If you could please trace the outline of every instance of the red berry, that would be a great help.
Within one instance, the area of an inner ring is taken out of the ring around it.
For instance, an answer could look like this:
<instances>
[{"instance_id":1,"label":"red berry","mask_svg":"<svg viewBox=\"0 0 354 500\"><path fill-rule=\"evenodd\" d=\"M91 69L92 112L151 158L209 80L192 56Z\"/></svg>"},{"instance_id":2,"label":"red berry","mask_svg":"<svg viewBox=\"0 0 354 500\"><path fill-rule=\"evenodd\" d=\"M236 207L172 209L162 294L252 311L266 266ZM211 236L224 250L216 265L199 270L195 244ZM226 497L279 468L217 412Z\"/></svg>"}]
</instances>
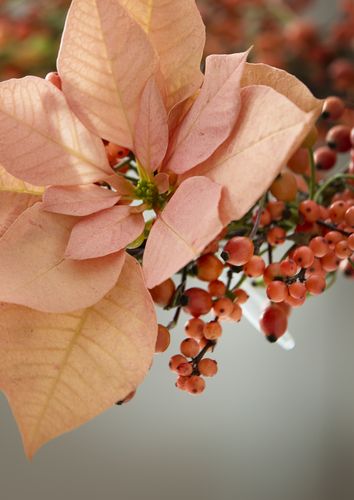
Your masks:
<instances>
[{"instance_id":1,"label":"red berry","mask_svg":"<svg viewBox=\"0 0 354 500\"><path fill-rule=\"evenodd\" d=\"M334 251L336 256L340 259L346 259L346 258L351 256L352 252L352 250L350 249L346 240L342 240L335 245L335 249Z\"/></svg>"},{"instance_id":2,"label":"red berry","mask_svg":"<svg viewBox=\"0 0 354 500\"><path fill-rule=\"evenodd\" d=\"M326 286L326 281L324 277L320 275L313 274L308 278L307 279L305 285L308 292L312 295L317 295L321 293L325 290Z\"/></svg>"},{"instance_id":3,"label":"red berry","mask_svg":"<svg viewBox=\"0 0 354 500\"><path fill-rule=\"evenodd\" d=\"M172 371L176 371L177 368L180 364L188 362L186 358L183 356L178 354L171 357L169 362L169 366Z\"/></svg>"},{"instance_id":4,"label":"red berry","mask_svg":"<svg viewBox=\"0 0 354 500\"><path fill-rule=\"evenodd\" d=\"M305 246L300 246L294 251L293 256L293 260L297 263L299 267L303 268L307 268L311 266L314 260L314 256L313 252L309 247Z\"/></svg>"},{"instance_id":5,"label":"red berry","mask_svg":"<svg viewBox=\"0 0 354 500\"><path fill-rule=\"evenodd\" d=\"M205 382L203 378L199 376L195 375L194 375L190 377L189 378L186 383L185 388L189 393L194 394L199 394L203 392L205 388Z\"/></svg>"},{"instance_id":6,"label":"red berry","mask_svg":"<svg viewBox=\"0 0 354 500\"><path fill-rule=\"evenodd\" d=\"M322 114L322 118L327 119L334 121L338 120L343 114L345 110L345 105L342 99L336 96L330 96L324 102Z\"/></svg>"},{"instance_id":7,"label":"red berry","mask_svg":"<svg viewBox=\"0 0 354 500\"><path fill-rule=\"evenodd\" d=\"M302 299L306 297L306 287L304 283L298 282L293 282L295 283L291 283L288 287L288 291L291 296L296 299Z\"/></svg>"},{"instance_id":8,"label":"red berry","mask_svg":"<svg viewBox=\"0 0 354 500\"><path fill-rule=\"evenodd\" d=\"M230 264L237 266L241 266L245 264L253 256L254 250L254 246L252 240L247 237L243 237L237 236L230 239L225 246L224 251L222 254L222 258Z\"/></svg>"},{"instance_id":9,"label":"red berry","mask_svg":"<svg viewBox=\"0 0 354 500\"><path fill-rule=\"evenodd\" d=\"M222 334L222 328L219 322L215 320L209 322L205 324L203 332L204 333L204 337L209 340L215 340L219 338Z\"/></svg>"},{"instance_id":10,"label":"red berry","mask_svg":"<svg viewBox=\"0 0 354 500\"><path fill-rule=\"evenodd\" d=\"M319 218L320 214L320 210L318 204L312 200L305 200L300 203L299 208L299 212L303 215L306 220L310 222L314 222Z\"/></svg>"},{"instance_id":11,"label":"red berry","mask_svg":"<svg viewBox=\"0 0 354 500\"><path fill-rule=\"evenodd\" d=\"M157 353L161 353L166 351L170 344L170 333L168 329L164 326L159 324L158 327L158 331L156 343L155 348L155 352Z\"/></svg>"},{"instance_id":12,"label":"red berry","mask_svg":"<svg viewBox=\"0 0 354 500\"><path fill-rule=\"evenodd\" d=\"M287 317L283 311L279 308L275 306L270 306L265 309L260 319L260 325L262 330L265 334L267 339L271 342L275 342L286 332L287 328Z\"/></svg>"},{"instance_id":13,"label":"red berry","mask_svg":"<svg viewBox=\"0 0 354 500\"><path fill-rule=\"evenodd\" d=\"M279 175L271 185L270 190L273 195L277 200L284 201L291 201L295 199L298 191L296 177L290 172L285 171Z\"/></svg>"},{"instance_id":14,"label":"red berry","mask_svg":"<svg viewBox=\"0 0 354 500\"><path fill-rule=\"evenodd\" d=\"M274 227L268 231L267 234L267 240L270 245L274 246L279 245L284 243L286 238L286 233L284 229L280 227Z\"/></svg>"},{"instance_id":15,"label":"red berry","mask_svg":"<svg viewBox=\"0 0 354 500\"><path fill-rule=\"evenodd\" d=\"M329 210L329 216L334 223L338 223L342 221L343 221L346 210L347 207L345 202L341 200L340 201L336 201L330 205Z\"/></svg>"},{"instance_id":16,"label":"red berry","mask_svg":"<svg viewBox=\"0 0 354 500\"><path fill-rule=\"evenodd\" d=\"M330 148L335 150L339 152L345 152L349 151L351 147L351 143L350 136L351 130L349 126L343 125L338 125L331 128L327 134L326 139L327 144Z\"/></svg>"},{"instance_id":17,"label":"red berry","mask_svg":"<svg viewBox=\"0 0 354 500\"><path fill-rule=\"evenodd\" d=\"M220 276L223 270L224 266L222 262L213 254L209 253L202 256L197 260L197 275L200 280L209 282L214 281Z\"/></svg>"},{"instance_id":18,"label":"red berry","mask_svg":"<svg viewBox=\"0 0 354 500\"><path fill-rule=\"evenodd\" d=\"M232 321L238 322L241 320L243 312L241 307L238 303L234 303L234 306L232 311L229 316L229 319Z\"/></svg>"},{"instance_id":19,"label":"red berry","mask_svg":"<svg viewBox=\"0 0 354 500\"><path fill-rule=\"evenodd\" d=\"M267 208L270 214L273 221L277 221L282 219L284 211L285 211L285 203L282 201L272 201L267 204Z\"/></svg>"},{"instance_id":20,"label":"red berry","mask_svg":"<svg viewBox=\"0 0 354 500\"><path fill-rule=\"evenodd\" d=\"M330 251L330 252L320 259L323 270L327 272L331 272L336 271L340 263L340 260L333 251Z\"/></svg>"},{"instance_id":21,"label":"red berry","mask_svg":"<svg viewBox=\"0 0 354 500\"><path fill-rule=\"evenodd\" d=\"M210 294L214 297L221 297L225 295L226 291L226 286L223 282L219 280L211 281L208 285L208 290Z\"/></svg>"},{"instance_id":22,"label":"red berry","mask_svg":"<svg viewBox=\"0 0 354 500\"><path fill-rule=\"evenodd\" d=\"M335 151L331 149L326 146L317 149L314 153L314 158L315 164L317 169L322 170L328 170L332 168L336 163L337 159L337 155Z\"/></svg>"},{"instance_id":23,"label":"red berry","mask_svg":"<svg viewBox=\"0 0 354 500\"><path fill-rule=\"evenodd\" d=\"M209 377L211 377L215 376L218 370L217 362L215 360L208 358L203 358L198 364L198 369L201 375Z\"/></svg>"},{"instance_id":24,"label":"red berry","mask_svg":"<svg viewBox=\"0 0 354 500\"><path fill-rule=\"evenodd\" d=\"M266 285L268 284L276 278L282 277L282 274L279 263L270 263L266 268L264 272L263 277L264 282Z\"/></svg>"},{"instance_id":25,"label":"red berry","mask_svg":"<svg viewBox=\"0 0 354 500\"><path fill-rule=\"evenodd\" d=\"M313 252L316 258L317 257L322 257L327 254L330 250L327 240L324 237L318 236L316 237L315 237L310 241L309 246Z\"/></svg>"},{"instance_id":26,"label":"red berry","mask_svg":"<svg viewBox=\"0 0 354 500\"><path fill-rule=\"evenodd\" d=\"M181 364L177 366L176 371L180 376L184 376L188 377L188 376L192 375L193 369L192 365L189 363L181 363Z\"/></svg>"},{"instance_id":27,"label":"red berry","mask_svg":"<svg viewBox=\"0 0 354 500\"><path fill-rule=\"evenodd\" d=\"M325 236L325 240L326 240L331 250L334 250L336 244L340 241L344 239L346 237L339 232L337 231L329 231Z\"/></svg>"},{"instance_id":28,"label":"red berry","mask_svg":"<svg viewBox=\"0 0 354 500\"><path fill-rule=\"evenodd\" d=\"M235 302L239 303L237 304L242 304L246 303L249 298L249 295L244 290L240 288L237 288L232 291L232 292L235 296Z\"/></svg>"},{"instance_id":29,"label":"red berry","mask_svg":"<svg viewBox=\"0 0 354 500\"><path fill-rule=\"evenodd\" d=\"M245 264L244 269L245 274L250 277L258 277L262 275L264 271L266 266L264 261L262 257L258 256L252 256L249 261Z\"/></svg>"},{"instance_id":30,"label":"red berry","mask_svg":"<svg viewBox=\"0 0 354 500\"><path fill-rule=\"evenodd\" d=\"M234 306L234 305L231 299L225 297L220 299L219 299L214 303L213 308L215 315L221 318L229 316L233 310Z\"/></svg>"},{"instance_id":31,"label":"red berry","mask_svg":"<svg viewBox=\"0 0 354 500\"><path fill-rule=\"evenodd\" d=\"M202 289L196 287L188 289L184 292L184 296L188 302L184 307L184 311L190 314L195 317L207 314L211 310L212 306L212 299L209 293Z\"/></svg>"},{"instance_id":32,"label":"red berry","mask_svg":"<svg viewBox=\"0 0 354 500\"><path fill-rule=\"evenodd\" d=\"M309 159L309 154L306 148L299 148L290 159L287 164L287 165L294 173L299 174L304 174L308 171L310 166Z\"/></svg>"},{"instance_id":33,"label":"red berry","mask_svg":"<svg viewBox=\"0 0 354 500\"><path fill-rule=\"evenodd\" d=\"M287 287L285 283L281 281L272 281L272 282L268 284L266 291L268 297L271 301L276 303L281 302L283 302L285 298L287 295Z\"/></svg>"},{"instance_id":34,"label":"red berry","mask_svg":"<svg viewBox=\"0 0 354 500\"><path fill-rule=\"evenodd\" d=\"M204 321L199 318L191 318L185 325L185 332L188 337L191 337L197 340L199 340L203 337Z\"/></svg>"},{"instance_id":35,"label":"red berry","mask_svg":"<svg viewBox=\"0 0 354 500\"><path fill-rule=\"evenodd\" d=\"M280 270L283 276L290 277L294 276L298 271L298 266L294 260L289 258L285 260L280 263Z\"/></svg>"},{"instance_id":36,"label":"red berry","mask_svg":"<svg viewBox=\"0 0 354 500\"><path fill-rule=\"evenodd\" d=\"M347 224L354 227L354 206L350 206L346 211L344 217L346 224Z\"/></svg>"},{"instance_id":37,"label":"red berry","mask_svg":"<svg viewBox=\"0 0 354 500\"><path fill-rule=\"evenodd\" d=\"M172 279L168 279L159 285L151 289L150 292L154 302L161 307L165 307L169 305L174 295L175 291L175 285Z\"/></svg>"},{"instance_id":38,"label":"red berry","mask_svg":"<svg viewBox=\"0 0 354 500\"><path fill-rule=\"evenodd\" d=\"M194 358L199 352L199 343L193 338L187 338L181 342L180 347L181 354L189 358Z\"/></svg>"}]
</instances>

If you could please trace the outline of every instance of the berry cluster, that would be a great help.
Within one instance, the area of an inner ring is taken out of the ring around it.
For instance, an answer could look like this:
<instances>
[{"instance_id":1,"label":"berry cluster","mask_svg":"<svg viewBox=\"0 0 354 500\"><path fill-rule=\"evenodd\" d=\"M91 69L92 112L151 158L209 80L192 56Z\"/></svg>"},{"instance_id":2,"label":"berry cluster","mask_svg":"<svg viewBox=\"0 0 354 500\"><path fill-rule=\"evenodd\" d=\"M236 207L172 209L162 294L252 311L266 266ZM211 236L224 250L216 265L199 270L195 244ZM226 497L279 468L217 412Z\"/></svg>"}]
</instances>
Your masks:
<instances>
[{"instance_id":1,"label":"berry cluster","mask_svg":"<svg viewBox=\"0 0 354 500\"><path fill-rule=\"evenodd\" d=\"M191 317L185 325L185 338L180 345L180 352L170 358L169 367L178 376L176 386L192 394L200 394L205 388L205 378L214 376L218 369L216 361L205 356L214 349L222 334L222 321L240 322L243 313L242 306L249 298L241 284L249 278L253 286L263 288L269 300L259 320L260 329L270 343L276 342L287 332L288 320L292 308L300 307L309 297L321 294L334 282L338 270L342 269L347 277L354 276L354 177L353 173L354 129L336 122L345 114L345 106L342 100L336 97L330 97L325 101L320 126L327 124L325 141L320 140L317 130L313 130L288 162L287 168L280 173L259 202L242 220L233 222L206 248L201 256L181 271L181 282L177 289L173 280L169 279L150 291L154 302L163 308L176 310L174 317L167 327L160 325L155 352L164 352L170 344L170 331L177 323L182 310ZM186 287L189 277L200 280L206 287ZM327 177L327 172L338 164L346 163L344 170ZM351 158L348 162L348 152Z\"/></svg>"}]
</instances>

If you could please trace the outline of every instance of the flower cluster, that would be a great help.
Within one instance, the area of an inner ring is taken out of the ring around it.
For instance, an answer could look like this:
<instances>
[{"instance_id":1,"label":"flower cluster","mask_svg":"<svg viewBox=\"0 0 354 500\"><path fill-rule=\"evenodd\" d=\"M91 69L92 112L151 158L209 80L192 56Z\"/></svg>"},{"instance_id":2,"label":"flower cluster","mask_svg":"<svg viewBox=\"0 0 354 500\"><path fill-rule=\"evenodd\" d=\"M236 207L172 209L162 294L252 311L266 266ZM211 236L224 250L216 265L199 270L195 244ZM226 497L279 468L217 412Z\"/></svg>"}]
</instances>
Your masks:
<instances>
[{"instance_id":1,"label":"flower cluster","mask_svg":"<svg viewBox=\"0 0 354 500\"><path fill-rule=\"evenodd\" d=\"M267 292L271 302L294 306L304 301L304 287L311 293L323 288L318 276L326 279L325 259L351 262L352 201L350 187L351 173L324 181L317 177L314 157L298 177L284 167L302 169L295 157L313 146L314 126L324 107L298 79L268 65L247 63L248 52L207 57L204 74L200 71L206 32L194 0L180 0L177 12L174 0L73 0L66 19L56 69L44 79L32 76L0 83L0 386L8 398L22 434L27 455L32 456L43 443L88 421L115 403L130 399L150 368L154 352L167 349L170 328L177 323L182 307L193 316L186 327L188 338L181 344L181 354L171 359L171 367L179 374L177 385L197 394L204 389L203 377L216 374L216 362L203 356L214 346L221 333L220 319L240 320L247 295L240 287L246 275L258 280L266 275L275 290ZM270 340L277 340L285 332L282 306L273 306L262 318L262 327ZM262 260L265 250L272 261L272 248L292 237L295 245L280 262L287 273ZM152 298L161 305L177 309L169 328L158 325ZM329 147L341 151L349 150L347 133L330 131ZM208 284L208 290L187 287L187 277L195 274ZM332 186L341 193L341 209L331 207ZM318 236L329 251L320 257L314 241ZM325 111L330 117L339 112L333 101ZM176 291L171 277L181 272L182 280ZM206 322L199 318L213 309L214 318ZM227 269L227 284L221 282L222 269ZM344 237L340 240L327 235L332 231ZM334 221L332 212L343 214Z\"/></svg>"}]
</instances>

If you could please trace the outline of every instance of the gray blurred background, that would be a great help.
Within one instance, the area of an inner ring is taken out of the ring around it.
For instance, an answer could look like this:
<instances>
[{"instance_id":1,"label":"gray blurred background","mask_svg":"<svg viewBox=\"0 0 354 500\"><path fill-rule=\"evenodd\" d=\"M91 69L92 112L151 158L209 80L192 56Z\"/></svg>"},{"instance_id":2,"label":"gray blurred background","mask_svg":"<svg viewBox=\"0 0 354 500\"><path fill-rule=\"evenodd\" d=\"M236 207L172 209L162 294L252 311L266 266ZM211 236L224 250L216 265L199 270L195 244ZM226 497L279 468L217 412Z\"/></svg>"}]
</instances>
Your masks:
<instances>
[{"instance_id":1,"label":"gray blurred background","mask_svg":"<svg viewBox=\"0 0 354 500\"><path fill-rule=\"evenodd\" d=\"M132 402L122 407L113 408L81 428L50 443L41 450L31 464L24 458L20 437L5 398L0 395L0 498L6 500L95 500L99 498L126 500L179 500L183 499L260 500L352 500L354 496L354 381L353 282L342 279L323 296L313 299L291 316L291 330L298 344L293 352L286 352L268 343L244 320L241 324L227 328L215 354L219 364L219 374L209 382L204 396L194 397L174 389L174 378L167 366L169 356L175 353L182 338L182 327L173 332L174 344L166 354L156 358L150 374ZM322 0L310 14L329 21L335 9L335 0ZM165 313L159 319L165 324L169 319Z\"/></svg>"}]
</instances>

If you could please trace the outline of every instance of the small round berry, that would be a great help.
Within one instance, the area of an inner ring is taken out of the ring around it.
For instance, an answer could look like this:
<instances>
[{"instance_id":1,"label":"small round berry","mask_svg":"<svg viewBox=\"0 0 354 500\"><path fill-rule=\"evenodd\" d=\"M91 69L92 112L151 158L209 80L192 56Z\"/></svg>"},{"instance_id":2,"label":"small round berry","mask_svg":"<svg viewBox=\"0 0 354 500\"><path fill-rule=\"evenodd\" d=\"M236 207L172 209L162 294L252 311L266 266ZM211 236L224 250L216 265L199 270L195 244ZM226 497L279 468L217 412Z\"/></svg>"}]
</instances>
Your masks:
<instances>
[{"instance_id":1,"label":"small round berry","mask_svg":"<svg viewBox=\"0 0 354 500\"><path fill-rule=\"evenodd\" d=\"M341 200L340 201L336 201L330 205L329 210L329 216L334 223L339 223L343 221L346 211L347 207L345 202Z\"/></svg>"},{"instance_id":2,"label":"small round berry","mask_svg":"<svg viewBox=\"0 0 354 500\"><path fill-rule=\"evenodd\" d=\"M198 367L199 373L204 376L211 377L215 376L218 370L218 366L216 361L212 359L208 358L205 358L200 361L199 360Z\"/></svg>"},{"instance_id":3,"label":"small round berry","mask_svg":"<svg viewBox=\"0 0 354 500\"><path fill-rule=\"evenodd\" d=\"M194 358L199 352L199 343L193 338L186 338L181 342L180 347L181 354L189 358Z\"/></svg>"},{"instance_id":4,"label":"small round berry","mask_svg":"<svg viewBox=\"0 0 354 500\"><path fill-rule=\"evenodd\" d=\"M187 301L187 304L183 307L184 311L190 314L195 317L207 314L211 310L212 306L212 299L210 294L204 290L196 287L188 289L184 293L184 297Z\"/></svg>"},{"instance_id":5,"label":"small round berry","mask_svg":"<svg viewBox=\"0 0 354 500\"><path fill-rule=\"evenodd\" d=\"M326 285L326 281L324 277L320 275L319 275L314 274L307 278L305 285L308 292L312 295L316 295L320 294L325 291Z\"/></svg>"},{"instance_id":6,"label":"small round berry","mask_svg":"<svg viewBox=\"0 0 354 500\"><path fill-rule=\"evenodd\" d=\"M354 227L354 206L350 206L346 211L344 217L346 224L348 224L350 226Z\"/></svg>"},{"instance_id":7,"label":"small round berry","mask_svg":"<svg viewBox=\"0 0 354 500\"><path fill-rule=\"evenodd\" d=\"M221 318L229 316L232 311L234 307L232 300L226 297L219 299L214 303L213 308L215 315Z\"/></svg>"},{"instance_id":8,"label":"small round berry","mask_svg":"<svg viewBox=\"0 0 354 500\"><path fill-rule=\"evenodd\" d=\"M282 201L270 201L267 205L267 209L271 215L272 220L274 221L278 221L282 219L285 209L285 203Z\"/></svg>"},{"instance_id":9,"label":"small round berry","mask_svg":"<svg viewBox=\"0 0 354 500\"><path fill-rule=\"evenodd\" d=\"M314 153L314 157L315 165L318 170L329 170L335 166L337 159L337 155L335 151L331 149L326 146L325 146L318 148Z\"/></svg>"},{"instance_id":10,"label":"small round berry","mask_svg":"<svg viewBox=\"0 0 354 500\"><path fill-rule=\"evenodd\" d=\"M205 324L204 329L204 337L209 340L215 340L219 338L222 334L222 328L220 324L216 319Z\"/></svg>"},{"instance_id":11,"label":"small round berry","mask_svg":"<svg viewBox=\"0 0 354 500\"><path fill-rule=\"evenodd\" d=\"M340 260L333 251L331 251L319 260L321 260L321 265L324 271L329 272L331 272L336 271L339 266L340 262Z\"/></svg>"},{"instance_id":12,"label":"small round berry","mask_svg":"<svg viewBox=\"0 0 354 500\"><path fill-rule=\"evenodd\" d=\"M274 227L268 231L267 234L267 240L270 245L274 246L279 245L284 243L286 238L286 233L284 229L280 227Z\"/></svg>"},{"instance_id":13,"label":"small round berry","mask_svg":"<svg viewBox=\"0 0 354 500\"><path fill-rule=\"evenodd\" d=\"M264 261L262 257L253 255L250 260L245 264L244 269L245 274L249 277L258 277L262 275L264 271L266 266Z\"/></svg>"},{"instance_id":14,"label":"small round berry","mask_svg":"<svg viewBox=\"0 0 354 500\"><path fill-rule=\"evenodd\" d=\"M285 300L285 301L289 306L294 307L299 307L303 305L306 299L306 295L302 298L296 298L291 295L290 296L289 292Z\"/></svg>"},{"instance_id":15,"label":"small round berry","mask_svg":"<svg viewBox=\"0 0 354 500\"><path fill-rule=\"evenodd\" d=\"M223 259L230 264L236 266L241 266L245 264L253 256L254 252L254 245L251 239L247 237L236 236L229 240L225 246L222 256Z\"/></svg>"},{"instance_id":16,"label":"small round berry","mask_svg":"<svg viewBox=\"0 0 354 500\"><path fill-rule=\"evenodd\" d=\"M307 173L310 167L309 158L309 154L306 148L299 148L290 159L287 164L288 168L290 168L294 173L299 174L303 174Z\"/></svg>"},{"instance_id":17,"label":"small round berry","mask_svg":"<svg viewBox=\"0 0 354 500\"><path fill-rule=\"evenodd\" d=\"M287 171L280 173L271 186L270 189L271 192L276 199L282 201L293 201L296 197L298 191L296 178L293 173Z\"/></svg>"},{"instance_id":18,"label":"small round berry","mask_svg":"<svg viewBox=\"0 0 354 500\"><path fill-rule=\"evenodd\" d=\"M225 295L226 291L226 285L220 280L216 280L211 282L208 284L208 290L212 297L222 297Z\"/></svg>"},{"instance_id":19,"label":"small round berry","mask_svg":"<svg viewBox=\"0 0 354 500\"><path fill-rule=\"evenodd\" d=\"M342 99L336 96L329 96L325 101L323 106L322 115L322 119L328 119L334 121L338 120L343 114L345 110L345 105Z\"/></svg>"},{"instance_id":20,"label":"small round berry","mask_svg":"<svg viewBox=\"0 0 354 500\"><path fill-rule=\"evenodd\" d=\"M319 257L320 258L326 255L330 250L327 240L323 237L319 236L316 236L311 240L309 244L309 248L313 251L315 257Z\"/></svg>"},{"instance_id":21,"label":"small round berry","mask_svg":"<svg viewBox=\"0 0 354 500\"><path fill-rule=\"evenodd\" d=\"M278 303L283 302L285 298L287 295L287 287L285 283L281 281L272 281L272 282L268 284L266 291L268 298L273 302Z\"/></svg>"},{"instance_id":22,"label":"small round berry","mask_svg":"<svg viewBox=\"0 0 354 500\"><path fill-rule=\"evenodd\" d=\"M185 376L179 376L177 379L176 383L176 387L182 390L186 390L186 386L187 382L189 379L189 377Z\"/></svg>"},{"instance_id":23,"label":"small round berry","mask_svg":"<svg viewBox=\"0 0 354 500\"><path fill-rule=\"evenodd\" d=\"M176 371L177 368L180 364L189 362L185 359L187 358L183 356L178 354L171 357L169 363L169 367L172 371Z\"/></svg>"},{"instance_id":24,"label":"small round berry","mask_svg":"<svg viewBox=\"0 0 354 500\"><path fill-rule=\"evenodd\" d=\"M151 289L150 288L150 293L154 302L161 307L165 307L169 305L175 293L176 288L174 283L172 279L168 279L162 283Z\"/></svg>"},{"instance_id":25,"label":"small round berry","mask_svg":"<svg viewBox=\"0 0 354 500\"><path fill-rule=\"evenodd\" d=\"M193 338L197 340L199 340L203 337L204 321L199 318L190 318L185 325L185 332L187 336Z\"/></svg>"},{"instance_id":26,"label":"small round berry","mask_svg":"<svg viewBox=\"0 0 354 500\"><path fill-rule=\"evenodd\" d=\"M311 266L314 260L314 256L313 252L309 247L305 246L299 246L294 252L293 256L293 260L296 262L299 267L303 268L307 268Z\"/></svg>"},{"instance_id":27,"label":"small round berry","mask_svg":"<svg viewBox=\"0 0 354 500\"><path fill-rule=\"evenodd\" d=\"M305 200L300 203L299 208L299 212L303 215L306 220L310 222L314 222L319 218L320 214L320 210L318 204L312 200Z\"/></svg>"},{"instance_id":28,"label":"small round berry","mask_svg":"<svg viewBox=\"0 0 354 500\"><path fill-rule=\"evenodd\" d=\"M350 235L347 240L349 248L353 251L354 251L354 233Z\"/></svg>"},{"instance_id":29,"label":"small round berry","mask_svg":"<svg viewBox=\"0 0 354 500\"><path fill-rule=\"evenodd\" d=\"M168 348L170 344L170 333L168 329L164 326L160 324L158 326L158 331L156 343L155 347L155 351L156 353L160 353L165 352Z\"/></svg>"},{"instance_id":30,"label":"small round berry","mask_svg":"<svg viewBox=\"0 0 354 500\"><path fill-rule=\"evenodd\" d=\"M329 231L325 236L325 240L326 240L331 250L334 250L336 244L346 238L344 237L346 236L342 235L339 231Z\"/></svg>"},{"instance_id":31,"label":"small round berry","mask_svg":"<svg viewBox=\"0 0 354 500\"><path fill-rule=\"evenodd\" d=\"M240 321L242 318L243 313L242 308L237 302L234 302L234 306L232 311L228 317L228 320L235 322L240 322Z\"/></svg>"},{"instance_id":32,"label":"small round berry","mask_svg":"<svg viewBox=\"0 0 354 500\"><path fill-rule=\"evenodd\" d=\"M336 125L329 130L327 134L326 139L327 144L330 148L342 153L350 150L351 146L350 134L351 130L349 126L343 125Z\"/></svg>"},{"instance_id":33,"label":"small round berry","mask_svg":"<svg viewBox=\"0 0 354 500\"><path fill-rule=\"evenodd\" d=\"M291 296L296 299L301 299L301 300L306 297L306 287L304 283L298 282L293 282L295 283L291 283L288 287L288 291Z\"/></svg>"},{"instance_id":34,"label":"small round berry","mask_svg":"<svg viewBox=\"0 0 354 500\"><path fill-rule=\"evenodd\" d=\"M296 276L294 275L297 274L298 270L298 265L293 259L289 258L280 263L280 270L283 276L288 277Z\"/></svg>"},{"instance_id":35,"label":"small round berry","mask_svg":"<svg viewBox=\"0 0 354 500\"><path fill-rule=\"evenodd\" d=\"M180 376L185 376L187 377L193 374L193 368L191 364L191 363L186 362L188 363L181 363L181 364L177 366L176 371Z\"/></svg>"},{"instance_id":36,"label":"small round berry","mask_svg":"<svg viewBox=\"0 0 354 500\"><path fill-rule=\"evenodd\" d=\"M275 262L268 265L265 270L263 276L264 283L267 285L272 281L277 278L282 278L282 273L280 267L280 263Z\"/></svg>"},{"instance_id":37,"label":"small round berry","mask_svg":"<svg viewBox=\"0 0 354 500\"><path fill-rule=\"evenodd\" d=\"M350 249L346 240L342 240L335 245L335 247L334 251L336 256L340 259L344 259L348 258L352 254L352 250Z\"/></svg>"},{"instance_id":38,"label":"small round berry","mask_svg":"<svg viewBox=\"0 0 354 500\"><path fill-rule=\"evenodd\" d=\"M235 297L234 302L236 302L239 304L243 304L247 302L249 298L249 296L247 292L240 288L237 288L232 291Z\"/></svg>"},{"instance_id":39,"label":"small round berry","mask_svg":"<svg viewBox=\"0 0 354 500\"><path fill-rule=\"evenodd\" d=\"M277 341L286 331L288 322L287 317L283 311L279 308L275 306L268 306L264 311L260 319L260 326L262 330L266 336L267 340L272 343Z\"/></svg>"},{"instance_id":40,"label":"small round berry","mask_svg":"<svg viewBox=\"0 0 354 500\"><path fill-rule=\"evenodd\" d=\"M189 393L197 395L203 392L205 388L205 382L203 378L199 376L195 375L194 375L190 377L186 383L185 388Z\"/></svg>"},{"instance_id":41,"label":"small round berry","mask_svg":"<svg viewBox=\"0 0 354 500\"><path fill-rule=\"evenodd\" d=\"M260 219L259 224L260 227L264 227L270 224L272 219L270 212L266 209L262 210L262 211ZM253 221L254 223L256 219L258 214L258 208L257 208L254 213L253 216Z\"/></svg>"},{"instance_id":42,"label":"small round berry","mask_svg":"<svg viewBox=\"0 0 354 500\"><path fill-rule=\"evenodd\" d=\"M224 267L223 263L213 254L209 253L201 256L197 261L197 276L200 280L209 282L217 280L221 274Z\"/></svg>"}]
</instances>

